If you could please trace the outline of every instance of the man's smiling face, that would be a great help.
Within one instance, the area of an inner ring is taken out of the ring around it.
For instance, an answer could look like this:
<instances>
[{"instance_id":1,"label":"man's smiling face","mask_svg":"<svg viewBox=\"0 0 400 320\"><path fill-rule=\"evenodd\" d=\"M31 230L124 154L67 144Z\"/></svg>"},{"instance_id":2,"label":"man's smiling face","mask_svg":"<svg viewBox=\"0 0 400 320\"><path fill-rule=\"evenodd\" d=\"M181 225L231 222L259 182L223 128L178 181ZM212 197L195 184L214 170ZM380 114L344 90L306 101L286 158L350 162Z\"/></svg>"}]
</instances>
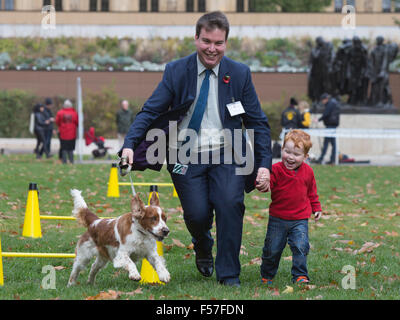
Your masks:
<instances>
[{"instance_id":1,"label":"man's smiling face","mask_svg":"<svg viewBox=\"0 0 400 320\"><path fill-rule=\"evenodd\" d=\"M208 31L203 27L199 35L195 37L195 42L198 56L201 62L207 69L211 69L218 65L222 58L223 58L226 47L227 42L225 38L226 36L226 31L216 28Z\"/></svg>"}]
</instances>

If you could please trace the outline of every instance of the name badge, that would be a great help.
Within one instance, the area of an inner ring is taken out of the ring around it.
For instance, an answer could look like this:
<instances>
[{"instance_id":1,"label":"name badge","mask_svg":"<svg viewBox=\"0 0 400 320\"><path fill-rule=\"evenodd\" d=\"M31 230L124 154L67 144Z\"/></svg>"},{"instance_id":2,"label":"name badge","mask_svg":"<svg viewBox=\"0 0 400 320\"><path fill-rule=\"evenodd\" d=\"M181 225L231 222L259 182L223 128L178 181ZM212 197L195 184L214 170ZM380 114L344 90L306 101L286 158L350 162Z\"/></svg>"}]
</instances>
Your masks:
<instances>
[{"instance_id":1,"label":"name badge","mask_svg":"<svg viewBox=\"0 0 400 320\"><path fill-rule=\"evenodd\" d=\"M182 164L176 163L173 168L172 173L173 173L181 175L185 175L187 171L188 167L188 165L184 165Z\"/></svg>"},{"instance_id":2,"label":"name badge","mask_svg":"<svg viewBox=\"0 0 400 320\"><path fill-rule=\"evenodd\" d=\"M240 101L236 101L238 102L232 102L234 103L227 104L227 108L231 116L232 117L240 114L244 114L245 112L245 111Z\"/></svg>"}]
</instances>

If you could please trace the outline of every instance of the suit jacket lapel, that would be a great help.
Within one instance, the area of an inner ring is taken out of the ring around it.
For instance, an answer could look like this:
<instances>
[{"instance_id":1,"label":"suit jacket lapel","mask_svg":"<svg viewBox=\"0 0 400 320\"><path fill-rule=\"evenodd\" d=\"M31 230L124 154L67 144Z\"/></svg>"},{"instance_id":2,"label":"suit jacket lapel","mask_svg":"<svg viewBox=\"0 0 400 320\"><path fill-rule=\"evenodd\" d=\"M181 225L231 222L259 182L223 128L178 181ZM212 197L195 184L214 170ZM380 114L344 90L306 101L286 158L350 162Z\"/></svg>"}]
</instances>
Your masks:
<instances>
[{"instance_id":1,"label":"suit jacket lapel","mask_svg":"<svg viewBox=\"0 0 400 320\"><path fill-rule=\"evenodd\" d=\"M225 58L224 56L221 60L218 75L218 93L219 109L221 121L223 126L224 126L225 114L226 105L227 101L231 101L230 92L230 88L231 84L229 83L225 83L223 80L224 76L229 75L229 70L226 63Z\"/></svg>"},{"instance_id":2,"label":"suit jacket lapel","mask_svg":"<svg viewBox=\"0 0 400 320\"><path fill-rule=\"evenodd\" d=\"M187 83L189 90L188 88L189 99L193 99L193 101L196 97L197 89L197 53L194 53L190 58L187 67L188 83Z\"/></svg>"}]
</instances>

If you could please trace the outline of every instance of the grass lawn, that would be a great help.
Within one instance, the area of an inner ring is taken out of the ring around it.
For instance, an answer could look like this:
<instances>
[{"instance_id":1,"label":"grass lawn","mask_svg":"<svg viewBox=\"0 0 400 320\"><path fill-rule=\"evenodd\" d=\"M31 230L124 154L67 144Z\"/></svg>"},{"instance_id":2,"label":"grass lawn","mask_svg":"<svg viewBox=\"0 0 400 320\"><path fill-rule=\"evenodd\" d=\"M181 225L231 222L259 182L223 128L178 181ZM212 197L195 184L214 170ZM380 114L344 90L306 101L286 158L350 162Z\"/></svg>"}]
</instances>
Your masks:
<instances>
[{"instance_id":1,"label":"grass lawn","mask_svg":"<svg viewBox=\"0 0 400 320\"><path fill-rule=\"evenodd\" d=\"M70 288L66 287L73 263L73 259L3 258L4 286L0 288L0 299L85 299L100 298L173 300L178 299L242 299L246 300L269 299L278 300L297 299L399 299L400 290L400 167L315 166L314 170L324 214L318 224L309 219L311 248L308 258L308 266L311 283L307 288L291 284L291 252L287 246L283 253L279 269L272 289L261 285L259 272L261 255L268 219L269 194L253 192L245 197L246 210L241 255L241 289L226 288L217 284L215 277L203 278L195 267L193 251L190 247L191 238L185 226L179 200L173 197L171 188L159 188L160 201L168 216L168 224L172 232L164 241L164 254L172 279L170 283L158 286L142 284L128 280L127 271L114 269L110 264L98 274L96 284L92 286L86 284L88 269L78 277L79 285ZM40 215L71 215L72 204L69 189L76 188L82 190L86 202L100 216L118 216L129 211L131 191L129 186L120 186L121 198L107 198L107 186L111 166L107 164L91 165L87 164L61 165L55 159L37 160L31 155L0 156L0 233L3 252L40 252L73 253L78 237L86 230L74 221L41 220L43 238L35 239L22 237L22 233L29 182L36 182L39 188ZM163 169L160 173L151 171L133 173L136 182L171 182L168 172ZM41 282L49 273L41 270L47 265L54 266L56 271L56 289L44 289ZM352 266L356 273L354 289L343 289L342 280L348 276L342 269L346 266ZM136 191L141 192L143 200L147 201L149 187L136 187ZM120 182L130 182L125 176Z\"/></svg>"}]
</instances>

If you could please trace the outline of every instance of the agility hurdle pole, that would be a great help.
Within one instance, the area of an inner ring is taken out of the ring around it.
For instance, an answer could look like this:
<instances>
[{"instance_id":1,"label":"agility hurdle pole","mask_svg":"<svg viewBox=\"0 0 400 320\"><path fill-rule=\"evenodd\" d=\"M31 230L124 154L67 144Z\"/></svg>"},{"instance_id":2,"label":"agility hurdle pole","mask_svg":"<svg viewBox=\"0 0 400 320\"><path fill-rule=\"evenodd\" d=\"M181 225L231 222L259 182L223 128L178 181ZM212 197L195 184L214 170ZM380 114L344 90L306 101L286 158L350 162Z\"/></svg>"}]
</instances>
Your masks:
<instances>
[{"instance_id":1,"label":"agility hurdle pole","mask_svg":"<svg viewBox=\"0 0 400 320\"><path fill-rule=\"evenodd\" d=\"M2 258L3 254L2 256L1 241L1 237L0 239L0 286L3 286L4 284L3 269Z\"/></svg>"},{"instance_id":2,"label":"agility hurdle pole","mask_svg":"<svg viewBox=\"0 0 400 320\"><path fill-rule=\"evenodd\" d=\"M141 278L140 283L145 284L147 283L152 284L164 284L162 285L166 284L160 281L157 273L145 257L142 261L141 272ZM158 194L158 189L157 185L151 185L150 188L150 192L148 200L148 205L150 205L150 200L154 192ZM163 256L163 245L161 241L156 241L157 247L157 252L159 256Z\"/></svg>"},{"instance_id":3,"label":"agility hurdle pole","mask_svg":"<svg viewBox=\"0 0 400 320\"><path fill-rule=\"evenodd\" d=\"M173 183L158 183L157 181L157 186L160 187L172 187L173 189L173 197L178 197L176 190ZM152 186L156 184L153 182L137 182L132 184L135 186ZM131 184L132 183L125 182L121 182L117 184L120 186L130 186Z\"/></svg>"},{"instance_id":4,"label":"agility hurdle pole","mask_svg":"<svg viewBox=\"0 0 400 320\"><path fill-rule=\"evenodd\" d=\"M28 258L75 258L76 254L60 253L37 253L31 252L33 253L23 252L3 252L2 255L4 257L10 257L23 258L21 257Z\"/></svg>"},{"instance_id":5,"label":"agility hurdle pole","mask_svg":"<svg viewBox=\"0 0 400 320\"><path fill-rule=\"evenodd\" d=\"M76 220L76 218L72 216L52 216L40 215L40 219L43 220ZM98 217L101 219L112 219L117 217Z\"/></svg>"},{"instance_id":6,"label":"agility hurdle pole","mask_svg":"<svg viewBox=\"0 0 400 320\"><path fill-rule=\"evenodd\" d=\"M3 267L2 258L5 257L27 258L75 258L76 254L60 253L39 253L17 252L2 252L1 245L1 237L0 239L0 286L4 286L4 278Z\"/></svg>"},{"instance_id":7,"label":"agility hurdle pole","mask_svg":"<svg viewBox=\"0 0 400 320\"><path fill-rule=\"evenodd\" d=\"M38 194L38 189L36 183L30 183L29 188L26 208L22 236L27 237L38 238L42 237L40 221Z\"/></svg>"}]
</instances>

